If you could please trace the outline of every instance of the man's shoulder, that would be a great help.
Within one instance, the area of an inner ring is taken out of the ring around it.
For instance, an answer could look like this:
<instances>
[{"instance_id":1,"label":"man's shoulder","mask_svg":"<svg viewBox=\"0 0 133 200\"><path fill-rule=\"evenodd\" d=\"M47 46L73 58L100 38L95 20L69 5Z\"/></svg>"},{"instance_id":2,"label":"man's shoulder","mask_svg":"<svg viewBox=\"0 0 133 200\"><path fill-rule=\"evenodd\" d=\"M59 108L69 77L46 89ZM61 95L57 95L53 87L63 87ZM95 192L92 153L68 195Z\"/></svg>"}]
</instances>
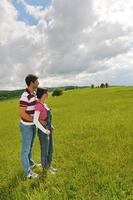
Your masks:
<instances>
[{"instance_id":1,"label":"man's shoulder","mask_svg":"<svg viewBox=\"0 0 133 200\"><path fill-rule=\"evenodd\" d=\"M22 98L26 99L24 98L28 99L28 95L29 95L27 91L26 90L21 94L20 99L24 99Z\"/></svg>"},{"instance_id":2,"label":"man's shoulder","mask_svg":"<svg viewBox=\"0 0 133 200\"><path fill-rule=\"evenodd\" d=\"M28 101L35 101L37 99L36 94L37 93L30 93L26 90L21 94L20 101L22 99L23 100L24 99Z\"/></svg>"}]
</instances>

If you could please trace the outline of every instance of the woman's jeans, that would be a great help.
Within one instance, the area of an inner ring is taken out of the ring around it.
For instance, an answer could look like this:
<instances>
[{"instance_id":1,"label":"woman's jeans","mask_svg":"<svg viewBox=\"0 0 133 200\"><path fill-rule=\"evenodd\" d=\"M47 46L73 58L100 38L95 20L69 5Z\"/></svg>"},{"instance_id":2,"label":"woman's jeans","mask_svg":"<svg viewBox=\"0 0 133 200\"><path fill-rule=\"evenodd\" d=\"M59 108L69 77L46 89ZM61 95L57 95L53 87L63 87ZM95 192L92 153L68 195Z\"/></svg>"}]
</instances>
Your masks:
<instances>
[{"instance_id":1,"label":"woman's jeans","mask_svg":"<svg viewBox=\"0 0 133 200\"><path fill-rule=\"evenodd\" d=\"M22 147L21 156L21 160L24 170L24 171L26 175L32 170L30 170L30 166L34 165L35 163L32 159L32 149L36 133L36 129L35 125L25 125L21 123L20 122L20 127L22 138Z\"/></svg>"},{"instance_id":2,"label":"woman's jeans","mask_svg":"<svg viewBox=\"0 0 133 200\"><path fill-rule=\"evenodd\" d=\"M50 166L52 161L53 147L53 135L52 130L49 136L45 134L45 133L38 129L38 133L40 144L41 156L41 160L42 168L47 170Z\"/></svg>"}]
</instances>

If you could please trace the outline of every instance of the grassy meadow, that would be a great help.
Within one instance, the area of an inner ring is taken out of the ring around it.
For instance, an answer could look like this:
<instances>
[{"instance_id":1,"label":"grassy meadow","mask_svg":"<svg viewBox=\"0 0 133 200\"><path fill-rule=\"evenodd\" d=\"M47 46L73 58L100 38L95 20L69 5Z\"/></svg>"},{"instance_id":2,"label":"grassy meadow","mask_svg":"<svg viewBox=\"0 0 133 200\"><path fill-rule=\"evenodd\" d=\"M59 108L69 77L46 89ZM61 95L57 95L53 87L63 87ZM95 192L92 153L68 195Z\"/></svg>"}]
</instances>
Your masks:
<instances>
[{"instance_id":1,"label":"grassy meadow","mask_svg":"<svg viewBox=\"0 0 133 200\"><path fill-rule=\"evenodd\" d=\"M21 137L19 129L18 104L18 99L5 100L0 102L0 200L133 200L133 141L132 137L133 133L133 87L111 87L113 88L77 89L70 91L66 91L61 97L52 97L50 94L47 102L51 107L53 111L53 123L55 128L54 135L54 146L55 148L53 160L53 164L58 170L57 174L55 175L48 174L47 178L44 180L40 178L32 180L25 180L23 176L21 162L20 164ZM36 140L34 146L33 156L35 161L39 163L40 161L40 153L38 137L36 135ZM42 169L36 169L33 171L40 173Z\"/></svg>"}]
</instances>

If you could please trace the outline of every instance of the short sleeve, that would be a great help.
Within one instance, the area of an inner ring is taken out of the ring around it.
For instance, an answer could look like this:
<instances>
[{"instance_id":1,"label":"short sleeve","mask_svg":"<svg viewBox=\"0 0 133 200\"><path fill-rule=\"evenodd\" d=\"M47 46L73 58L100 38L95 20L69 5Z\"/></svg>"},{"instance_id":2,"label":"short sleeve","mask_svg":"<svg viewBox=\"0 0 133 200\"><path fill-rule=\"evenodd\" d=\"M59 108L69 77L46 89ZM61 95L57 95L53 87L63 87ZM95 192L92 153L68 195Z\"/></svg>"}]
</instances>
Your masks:
<instances>
[{"instance_id":1,"label":"short sleeve","mask_svg":"<svg viewBox=\"0 0 133 200\"><path fill-rule=\"evenodd\" d=\"M20 108L21 107L27 107L28 105L28 100L27 96L23 95L22 95L19 101Z\"/></svg>"},{"instance_id":2,"label":"short sleeve","mask_svg":"<svg viewBox=\"0 0 133 200\"><path fill-rule=\"evenodd\" d=\"M35 111L40 111L41 113L41 106L38 102L36 105L35 103Z\"/></svg>"}]
</instances>

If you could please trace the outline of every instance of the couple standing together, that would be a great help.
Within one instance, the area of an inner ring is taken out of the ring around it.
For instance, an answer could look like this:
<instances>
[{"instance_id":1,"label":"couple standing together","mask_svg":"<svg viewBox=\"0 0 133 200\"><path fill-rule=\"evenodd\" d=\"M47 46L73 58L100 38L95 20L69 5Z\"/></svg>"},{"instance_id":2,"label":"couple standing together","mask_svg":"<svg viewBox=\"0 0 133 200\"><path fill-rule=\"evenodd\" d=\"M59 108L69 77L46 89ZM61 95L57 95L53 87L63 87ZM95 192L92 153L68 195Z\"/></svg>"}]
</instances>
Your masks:
<instances>
[{"instance_id":1,"label":"couple standing together","mask_svg":"<svg viewBox=\"0 0 133 200\"><path fill-rule=\"evenodd\" d=\"M46 104L45 102L48 96L48 89L38 88L39 83L38 78L37 76L30 74L25 78L25 80L27 87L26 89L21 96L20 101L20 129L22 137L22 143L21 160L25 175L28 178L34 178L38 177L38 174L33 172L32 170L34 167L38 167L42 166L42 170L43 174L46 174L48 170L52 173L54 174L57 170L51 166L53 150L53 135L52 118L52 114L50 109ZM32 148L34 143L36 132L36 126L38 129L38 135L40 143L41 157L41 164L37 164L32 158Z\"/></svg>"}]
</instances>

